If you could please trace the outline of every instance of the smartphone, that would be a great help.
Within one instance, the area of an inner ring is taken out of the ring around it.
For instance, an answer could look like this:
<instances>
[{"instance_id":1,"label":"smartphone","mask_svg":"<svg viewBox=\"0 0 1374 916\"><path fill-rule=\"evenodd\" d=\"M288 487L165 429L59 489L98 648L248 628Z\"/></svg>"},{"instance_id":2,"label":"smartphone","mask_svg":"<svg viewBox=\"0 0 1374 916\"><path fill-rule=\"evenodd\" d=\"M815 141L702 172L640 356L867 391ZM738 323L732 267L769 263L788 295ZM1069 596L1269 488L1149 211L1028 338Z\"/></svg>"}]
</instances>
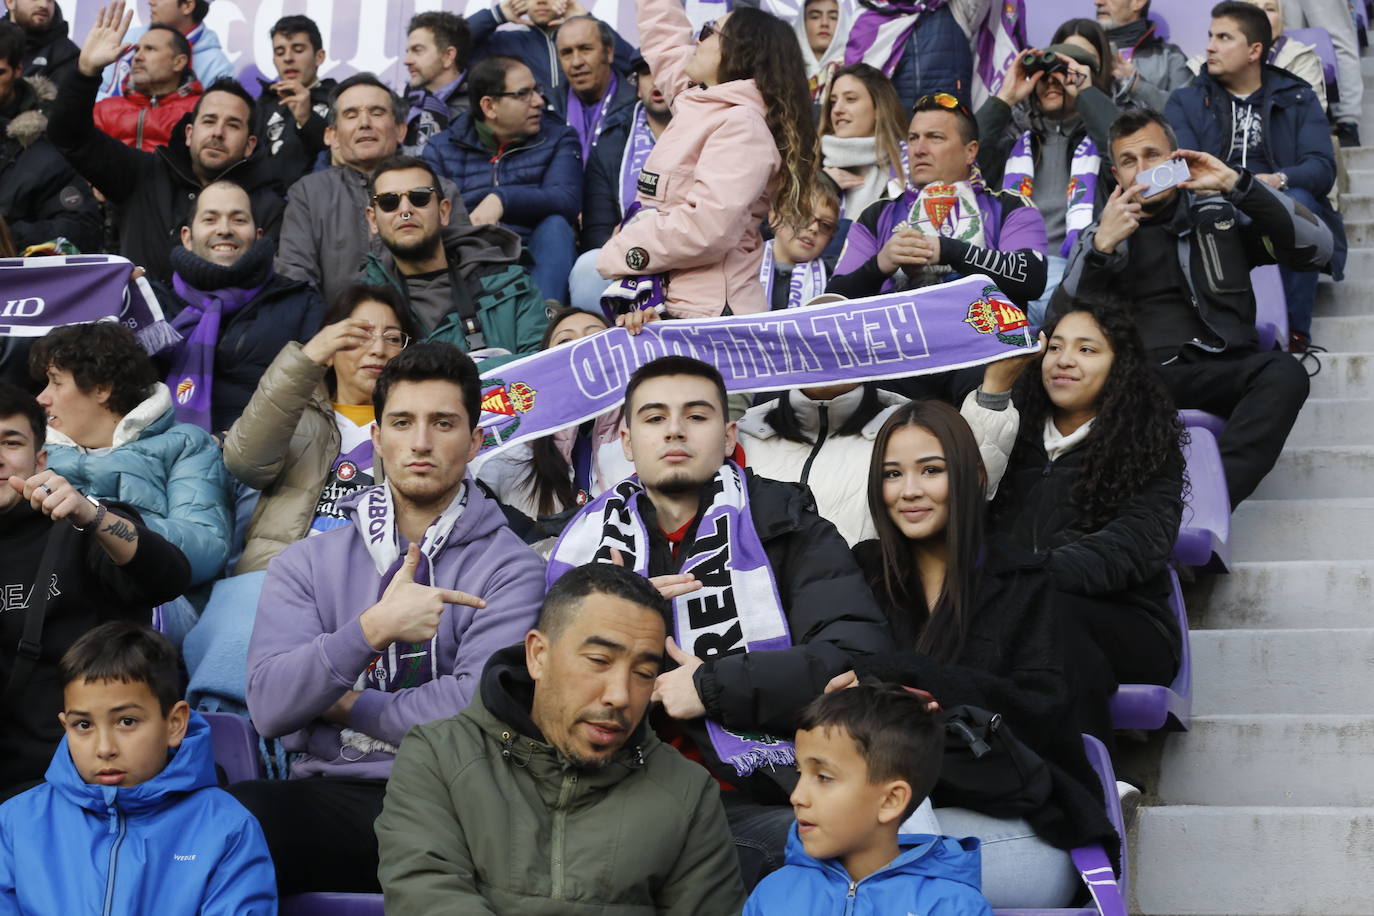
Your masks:
<instances>
[{"instance_id":1,"label":"smartphone","mask_svg":"<svg viewBox=\"0 0 1374 916\"><path fill-rule=\"evenodd\" d=\"M1141 199L1148 199L1161 193L1187 180L1191 177L1186 161L1179 159L1172 159L1146 171L1143 175L1137 176L1136 184L1143 182L1147 184L1147 188L1141 195Z\"/></svg>"}]
</instances>

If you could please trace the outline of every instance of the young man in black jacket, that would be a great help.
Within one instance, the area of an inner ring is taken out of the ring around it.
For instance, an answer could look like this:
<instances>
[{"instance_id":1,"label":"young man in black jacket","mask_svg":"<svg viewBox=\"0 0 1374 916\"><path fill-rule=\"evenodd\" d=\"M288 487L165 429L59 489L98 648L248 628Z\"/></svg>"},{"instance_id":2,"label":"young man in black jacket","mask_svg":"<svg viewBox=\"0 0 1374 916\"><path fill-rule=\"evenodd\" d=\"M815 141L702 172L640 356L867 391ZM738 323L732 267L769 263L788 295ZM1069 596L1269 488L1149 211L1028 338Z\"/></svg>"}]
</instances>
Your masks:
<instances>
[{"instance_id":1,"label":"young man in black jacket","mask_svg":"<svg viewBox=\"0 0 1374 916\"><path fill-rule=\"evenodd\" d=\"M807 487L755 477L730 460L736 449L735 424L728 419L724 383L715 367L687 357L669 356L650 361L635 372L627 386L622 444L638 475L599 496L570 522L549 563L550 582L571 566L592 562L616 562L649 577L672 606L666 651L671 663L658 679L653 697L662 705L653 722L660 737L706 767L728 789L722 795L747 887L781 865L787 832L794 818L788 799L797 777L790 742L800 710L858 657L892 648L891 636L883 616L845 542L833 525L818 515Z\"/></svg>"},{"instance_id":2,"label":"young man in black jacket","mask_svg":"<svg viewBox=\"0 0 1374 916\"><path fill-rule=\"evenodd\" d=\"M278 78L274 81L259 79L262 89L255 107L255 135L263 146L263 154L270 158L284 184L289 185L312 170L321 153L326 149L325 132L331 94L336 84L334 79L319 79L318 70L326 58L319 29L314 21L302 14L281 17L273 26L269 34Z\"/></svg>"},{"instance_id":3,"label":"young man in black jacket","mask_svg":"<svg viewBox=\"0 0 1374 916\"><path fill-rule=\"evenodd\" d=\"M1219 442L1232 508L1250 495L1273 466L1310 388L1302 365L1285 353L1259 350L1255 326L1256 304L1248 273L1258 265L1277 262L1301 271L1321 268L1331 257L1333 241L1330 229L1311 212L1243 168L1237 171L1209 153L1178 149L1172 129L1160 114L1147 108L1124 112L1110 129L1113 170L1118 184L1099 219L1082 232L1069 260L1061 292L1070 298L1112 292L1134 302L1136 321L1146 349L1180 408L1199 408L1228 418ZM1192 177L1181 184L1145 199L1146 173L1178 158L1185 161Z\"/></svg>"},{"instance_id":4,"label":"young man in black jacket","mask_svg":"<svg viewBox=\"0 0 1374 916\"><path fill-rule=\"evenodd\" d=\"M44 411L30 395L12 384L0 382L0 748L0 801L39 782L64 732L57 717L62 708L62 689L57 669L58 660L83 633L104 622L119 619L149 623L152 606L174 599L190 586L190 569L187 560L174 546L144 527L131 507L93 501L46 467ZM48 574L40 584L40 569Z\"/></svg>"}]
</instances>

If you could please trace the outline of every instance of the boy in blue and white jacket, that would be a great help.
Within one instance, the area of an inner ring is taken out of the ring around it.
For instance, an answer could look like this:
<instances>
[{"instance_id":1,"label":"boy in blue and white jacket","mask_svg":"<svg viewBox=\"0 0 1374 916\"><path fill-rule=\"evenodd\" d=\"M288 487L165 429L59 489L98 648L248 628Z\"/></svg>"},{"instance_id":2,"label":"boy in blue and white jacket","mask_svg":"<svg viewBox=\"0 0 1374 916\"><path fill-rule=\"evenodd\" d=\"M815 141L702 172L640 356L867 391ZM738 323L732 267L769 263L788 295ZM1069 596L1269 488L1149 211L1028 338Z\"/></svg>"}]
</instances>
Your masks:
<instances>
[{"instance_id":1,"label":"boy in blue and white jacket","mask_svg":"<svg viewBox=\"0 0 1374 916\"><path fill-rule=\"evenodd\" d=\"M178 697L179 677L176 651L164 637L144 625L113 621L91 630L75 643L60 662L65 710L60 714L66 733L47 771L46 782L0 805L0 916L92 913L231 916L273 916L277 911L275 873L261 829L250 813L216 785L209 724Z\"/></svg>"},{"instance_id":2,"label":"boy in blue and white jacket","mask_svg":"<svg viewBox=\"0 0 1374 916\"><path fill-rule=\"evenodd\" d=\"M812 702L802 713L796 738L796 758L800 779L791 799L797 819L788 841L785 866L762 880L748 900L743 916L802 916L916 914L923 916L991 916L992 909L980 892L981 866L978 840L914 834L898 835L899 827L929 794L938 776L944 744L942 726L931 713L929 700L898 686L863 686L831 692Z\"/></svg>"}]
</instances>

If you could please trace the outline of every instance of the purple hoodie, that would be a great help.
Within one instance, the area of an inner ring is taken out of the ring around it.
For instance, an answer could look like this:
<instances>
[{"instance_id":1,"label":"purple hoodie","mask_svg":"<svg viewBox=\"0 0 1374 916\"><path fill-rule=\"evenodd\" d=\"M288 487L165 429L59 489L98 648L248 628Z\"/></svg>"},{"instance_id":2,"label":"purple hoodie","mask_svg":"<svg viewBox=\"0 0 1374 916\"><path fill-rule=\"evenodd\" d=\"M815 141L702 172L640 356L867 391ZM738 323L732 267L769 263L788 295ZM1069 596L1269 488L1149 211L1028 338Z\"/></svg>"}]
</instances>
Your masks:
<instances>
[{"instance_id":1,"label":"purple hoodie","mask_svg":"<svg viewBox=\"0 0 1374 916\"><path fill-rule=\"evenodd\" d=\"M270 562L262 592L248 654L247 706L255 726L264 736L283 736L286 749L306 752L292 767L293 778L317 775L387 778L394 759L393 752L343 746L341 728L318 718L380 657L364 640L358 618L381 596L382 581L354 523L293 544ZM466 591L487 601L484 609L452 605L445 609L430 654L420 662L434 671L415 678L423 683L390 691L365 689L352 709L351 728L396 746L411 726L455 715L468 705L489 655L520 640L535 623L544 594L545 562L508 528L499 506L475 485L469 485L468 504L434 563L432 585ZM360 490L340 502L356 524L358 504L369 490Z\"/></svg>"}]
</instances>

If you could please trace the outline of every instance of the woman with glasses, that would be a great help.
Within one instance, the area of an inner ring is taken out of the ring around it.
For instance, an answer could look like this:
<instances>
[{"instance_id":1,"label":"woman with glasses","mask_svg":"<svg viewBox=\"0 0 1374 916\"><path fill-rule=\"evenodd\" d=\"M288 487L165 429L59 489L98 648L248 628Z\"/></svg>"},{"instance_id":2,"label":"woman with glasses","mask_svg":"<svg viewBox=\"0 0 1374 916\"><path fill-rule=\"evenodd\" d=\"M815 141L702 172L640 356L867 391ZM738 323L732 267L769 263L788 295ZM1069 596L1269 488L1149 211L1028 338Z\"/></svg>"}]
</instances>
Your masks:
<instances>
[{"instance_id":1,"label":"woman with glasses","mask_svg":"<svg viewBox=\"0 0 1374 916\"><path fill-rule=\"evenodd\" d=\"M347 523L337 504L344 495L379 481L380 469L374 468L370 432L373 419L372 393L383 366L409 343L413 332L406 307L393 287L355 285L346 289L325 314L325 326L305 344L287 343L265 373L246 409L225 438L224 458L231 475L263 492L248 528L246 543L235 573L263 570L275 555L297 540Z\"/></svg>"},{"instance_id":2,"label":"woman with glasses","mask_svg":"<svg viewBox=\"0 0 1374 916\"><path fill-rule=\"evenodd\" d=\"M611 288L627 304L619 321L633 328L662 312L678 318L767 311L769 307L759 276L764 247L758 228L771 208L783 224L799 227L808 224L815 157L815 136L805 69L795 35L789 24L756 8L740 7L703 26L694 43L688 18L678 0L637 0L642 52L674 114L638 175L636 204L640 207L599 252L597 268L604 278L620 281ZM663 294L639 292L658 283Z\"/></svg>"}]
</instances>

